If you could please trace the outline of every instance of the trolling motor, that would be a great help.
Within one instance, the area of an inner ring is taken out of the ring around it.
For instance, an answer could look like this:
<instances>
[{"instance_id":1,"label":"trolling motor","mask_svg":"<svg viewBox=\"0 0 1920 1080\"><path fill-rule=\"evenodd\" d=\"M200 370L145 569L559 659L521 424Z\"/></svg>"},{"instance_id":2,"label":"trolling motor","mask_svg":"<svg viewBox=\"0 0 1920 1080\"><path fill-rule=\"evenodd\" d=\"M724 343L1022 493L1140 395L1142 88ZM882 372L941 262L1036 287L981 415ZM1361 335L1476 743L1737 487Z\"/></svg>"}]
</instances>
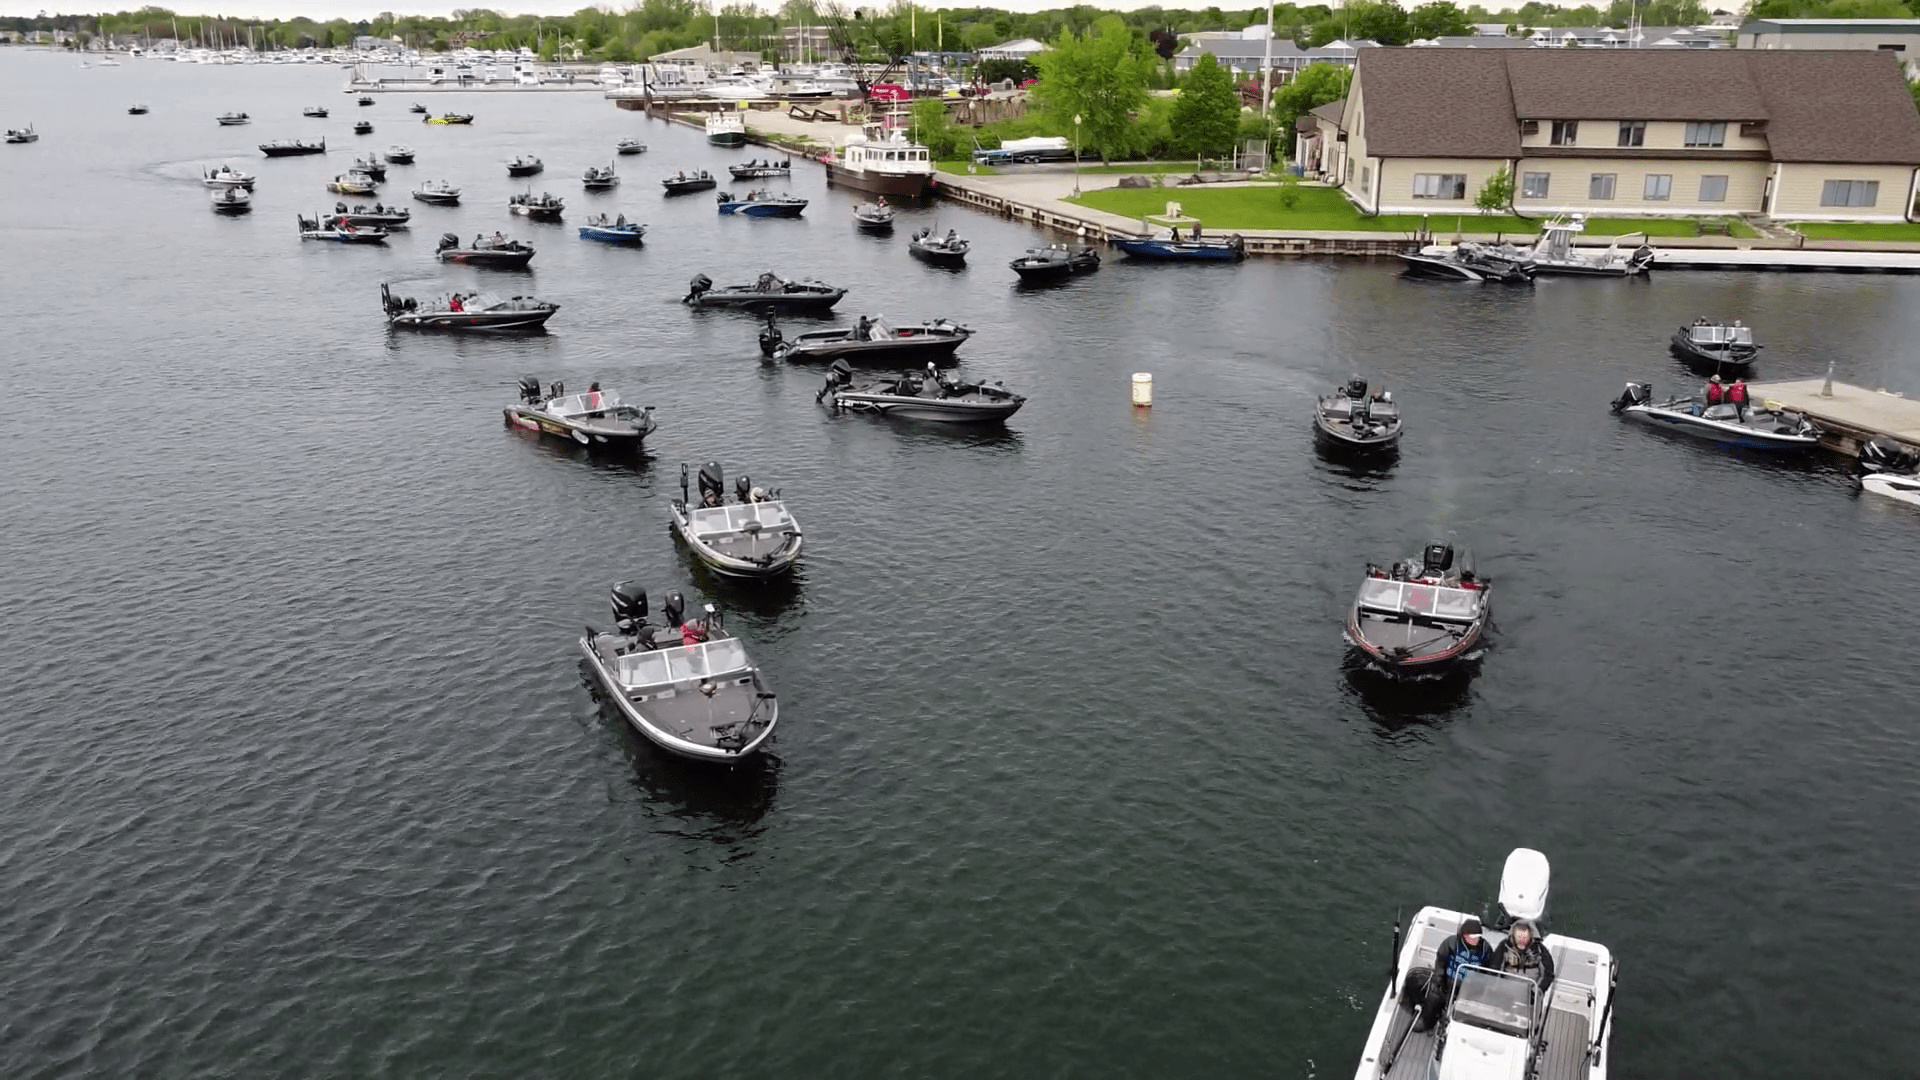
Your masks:
<instances>
[{"instance_id":1,"label":"trolling motor","mask_svg":"<svg viewBox=\"0 0 1920 1080\"><path fill-rule=\"evenodd\" d=\"M781 332L777 327L774 312L769 310L766 315L766 325L761 331L758 339L763 355L771 358L785 341Z\"/></svg>"},{"instance_id":2,"label":"trolling motor","mask_svg":"<svg viewBox=\"0 0 1920 1080\"><path fill-rule=\"evenodd\" d=\"M1652 388L1650 383L1629 381L1626 385L1622 395L1611 404L1612 411L1617 414L1630 406L1645 405L1651 400Z\"/></svg>"},{"instance_id":3,"label":"trolling motor","mask_svg":"<svg viewBox=\"0 0 1920 1080\"><path fill-rule=\"evenodd\" d=\"M541 399L541 383L538 377L533 375L525 375L519 382L519 391L522 402L528 404L537 404Z\"/></svg>"}]
</instances>

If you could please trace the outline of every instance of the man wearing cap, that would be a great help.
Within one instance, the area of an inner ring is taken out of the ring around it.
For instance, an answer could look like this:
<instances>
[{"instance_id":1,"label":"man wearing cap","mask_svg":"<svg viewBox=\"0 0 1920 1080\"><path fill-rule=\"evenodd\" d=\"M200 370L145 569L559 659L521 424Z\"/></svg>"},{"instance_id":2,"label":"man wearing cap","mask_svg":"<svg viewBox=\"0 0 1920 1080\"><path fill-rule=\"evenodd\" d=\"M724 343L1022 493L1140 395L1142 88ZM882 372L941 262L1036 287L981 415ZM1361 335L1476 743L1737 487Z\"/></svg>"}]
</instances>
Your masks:
<instances>
[{"instance_id":1,"label":"man wearing cap","mask_svg":"<svg viewBox=\"0 0 1920 1080\"><path fill-rule=\"evenodd\" d=\"M1482 927L1478 918L1468 915L1461 924L1458 933L1447 938L1437 950L1422 1003L1421 1013L1414 1026L1414 1031L1426 1031L1432 1027L1454 986L1461 979L1461 969L1467 965L1489 966L1492 952L1482 936Z\"/></svg>"}]
</instances>

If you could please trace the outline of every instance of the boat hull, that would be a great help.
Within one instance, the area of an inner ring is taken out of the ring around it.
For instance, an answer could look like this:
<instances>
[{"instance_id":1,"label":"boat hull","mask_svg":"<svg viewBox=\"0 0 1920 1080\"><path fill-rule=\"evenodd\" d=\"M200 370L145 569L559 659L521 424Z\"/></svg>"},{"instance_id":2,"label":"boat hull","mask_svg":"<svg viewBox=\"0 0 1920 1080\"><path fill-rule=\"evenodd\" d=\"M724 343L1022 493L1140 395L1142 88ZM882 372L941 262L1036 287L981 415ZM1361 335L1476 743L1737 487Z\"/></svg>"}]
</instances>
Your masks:
<instances>
[{"instance_id":1,"label":"boat hull","mask_svg":"<svg viewBox=\"0 0 1920 1080\"><path fill-rule=\"evenodd\" d=\"M625 429L612 429L601 426L569 424L539 410L523 406L509 406L503 410L506 425L561 439L595 452L635 454L643 448L644 440L655 429L648 412L649 421L643 428Z\"/></svg>"},{"instance_id":2,"label":"boat hull","mask_svg":"<svg viewBox=\"0 0 1920 1080\"><path fill-rule=\"evenodd\" d=\"M1920 506L1920 477L1901 474L1877 473L1860 478L1861 490L1915 506Z\"/></svg>"},{"instance_id":3,"label":"boat hull","mask_svg":"<svg viewBox=\"0 0 1920 1080\"><path fill-rule=\"evenodd\" d=\"M631 700L616 679L590 638L583 637L577 642L598 684L633 729L661 749L687 760L724 764L739 762L755 754L771 737L777 725L778 711L777 698L766 698L768 716L764 728L749 742L737 749L711 747L679 738L662 722L649 715L645 709ZM757 670L756 681L743 688L726 688L715 694L713 700L720 703L722 693L758 689Z\"/></svg>"},{"instance_id":4,"label":"boat hull","mask_svg":"<svg viewBox=\"0 0 1920 1080\"><path fill-rule=\"evenodd\" d=\"M885 174L849 169L832 161L825 165L829 185L870 194L901 198L924 199L932 196L934 188L933 174Z\"/></svg>"},{"instance_id":5,"label":"boat hull","mask_svg":"<svg viewBox=\"0 0 1920 1080\"><path fill-rule=\"evenodd\" d=\"M1326 449L1355 454L1386 454L1397 450L1403 429L1400 423L1393 423L1388 431L1379 435L1363 436L1356 435L1350 427L1332 422L1323 416L1316 415L1314 423L1314 430L1322 446Z\"/></svg>"},{"instance_id":6,"label":"boat hull","mask_svg":"<svg viewBox=\"0 0 1920 1080\"><path fill-rule=\"evenodd\" d=\"M1671 352L1691 366L1718 371L1749 368L1758 355L1758 347L1750 346L1738 347L1723 351L1715 351L1702 348L1693 342L1684 330L1675 333L1670 340Z\"/></svg>"},{"instance_id":7,"label":"boat hull","mask_svg":"<svg viewBox=\"0 0 1920 1080\"><path fill-rule=\"evenodd\" d=\"M671 196L716 189L718 183L717 179L710 178L675 181L663 181L664 194Z\"/></svg>"},{"instance_id":8,"label":"boat hull","mask_svg":"<svg viewBox=\"0 0 1920 1080\"><path fill-rule=\"evenodd\" d=\"M860 341L845 340L809 341L802 337L783 349L780 354L785 359L795 362L827 362L845 358L850 364L869 363L896 363L916 368L929 362L944 366L956 364L955 352L966 340L966 335L942 336L937 337Z\"/></svg>"},{"instance_id":9,"label":"boat hull","mask_svg":"<svg viewBox=\"0 0 1920 1080\"><path fill-rule=\"evenodd\" d=\"M1113 244L1129 256L1141 259L1160 261L1208 262L1238 262L1245 258L1244 248L1225 242L1201 242L1130 239L1121 238L1112 240Z\"/></svg>"},{"instance_id":10,"label":"boat hull","mask_svg":"<svg viewBox=\"0 0 1920 1080\"><path fill-rule=\"evenodd\" d=\"M778 556L765 563L734 558L716 550L693 535L688 520L677 504L670 508L675 532L699 561L714 573L727 577L748 580L768 579L790 573L800 556L804 542L802 537L796 530L791 537L791 542L782 549Z\"/></svg>"},{"instance_id":11,"label":"boat hull","mask_svg":"<svg viewBox=\"0 0 1920 1080\"><path fill-rule=\"evenodd\" d=\"M643 233L637 230L628 230L615 228L579 227L579 235L581 239L610 244L629 246L642 246L644 239Z\"/></svg>"},{"instance_id":12,"label":"boat hull","mask_svg":"<svg viewBox=\"0 0 1920 1080\"><path fill-rule=\"evenodd\" d=\"M720 132L708 134L707 138L710 145L722 147L733 148L744 146L747 140L744 132Z\"/></svg>"},{"instance_id":13,"label":"boat hull","mask_svg":"<svg viewBox=\"0 0 1920 1080\"><path fill-rule=\"evenodd\" d=\"M973 424L1003 423L1017 413L1024 403L1024 399L992 402L958 402L843 391L835 395L835 404L840 408L870 410L887 416L927 422Z\"/></svg>"},{"instance_id":14,"label":"boat hull","mask_svg":"<svg viewBox=\"0 0 1920 1080\"><path fill-rule=\"evenodd\" d=\"M1419 635L1414 632L1417 628L1410 624L1365 617L1356 608L1349 616L1346 631L1347 640L1381 671L1397 676L1407 677L1441 673L1453 668L1469 655L1482 640L1486 621L1486 614L1468 626L1456 637L1449 633L1447 642L1417 654L1407 650Z\"/></svg>"},{"instance_id":15,"label":"boat hull","mask_svg":"<svg viewBox=\"0 0 1920 1080\"><path fill-rule=\"evenodd\" d=\"M966 261L967 251L949 251L929 248L916 244L909 244L910 255L930 265L948 268L964 268Z\"/></svg>"},{"instance_id":16,"label":"boat hull","mask_svg":"<svg viewBox=\"0 0 1920 1080\"><path fill-rule=\"evenodd\" d=\"M265 156L271 158L312 155L325 153L325 146L312 146L292 147L280 146L276 147L263 146L259 147Z\"/></svg>"},{"instance_id":17,"label":"boat hull","mask_svg":"<svg viewBox=\"0 0 1920 1080\"><path fill-rule=\"evenodd\" d=\"M836 289L829 292L797 294L793 293L773 293L731 292L716 296L712 291L690 298L686 301L690 306L705 308L734 308L760 312L790 313L807 312L823 314L831 310L845 295L845 289Z\"/></svg>"},{"instance_id":18,"label":"boat hull","mask_svg":"<svg viewBox=\"0 0 1920 1080\"><path fill-rule=\"evenodd\" d=\"M510 166L506 167L509 177L524 177L536 175L544 171L544 166Z\"/></svg>"},{"instance_id":19,"label":"boat hull","mask_svg":"<svg viewBox=\"0 0 1920 1080\"><path fill-rule=\"evenodd\" d=\"M441 262L497 269L525 269L530 262L534 253L530 251L518 252L443 251L437 256Z\"/></svg>"},{"instance_id":20,"label":"boat hull","mask_svg":"<svg viewBox=\"0 0 1920 1080\"><path fill-rule=\"evenodd\" d=\"M1818 445L1818 435L1771 433L1752 428L1747 425L1698 417L1682 411L1636 405L1626 407L1620 415L1658 428L1731 447L1780 453L1807 453Z\"/></svg>"},{"instance_id":21,"label":"boat hull","mask_svg":"<svg viewBox=\"0 0 1920 1080\"><path fill-rule=\"evenodd\" d=\"M423 192L417 191L412 194L414 199L430 205L443 206L449 206L458 205L460 198L460 194Z\"/></svg>"},{"instance_id":22,"label":"boat hull","mask_svg":"<svg viewBox=\"0 0 1920 1080\"><path fill-rule=\"evenodd\" d=\"M549 308L537 311L495 312L449 312L411 313L391 318L391 325L400 328L436 331L475 332L524 331L542 329L558 308Z\"/></svg>"}]
</instances>

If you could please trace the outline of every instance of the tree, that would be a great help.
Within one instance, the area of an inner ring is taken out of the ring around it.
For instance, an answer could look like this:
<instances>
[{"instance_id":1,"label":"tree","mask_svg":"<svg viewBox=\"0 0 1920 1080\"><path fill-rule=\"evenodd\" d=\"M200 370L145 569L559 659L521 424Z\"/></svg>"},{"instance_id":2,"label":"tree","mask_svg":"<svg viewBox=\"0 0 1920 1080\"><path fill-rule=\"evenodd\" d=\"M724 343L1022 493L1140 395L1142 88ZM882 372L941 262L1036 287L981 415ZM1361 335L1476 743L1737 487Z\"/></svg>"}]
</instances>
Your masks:
<instances>
[{"instance_id":1,"label":"tree","mask_svg":"<svg viewBox=\"0 0 1920 1080\"><path fill-rule=\"evenodd\" d=\"M1383 46L1405 45L1410 39L1407 13L1392 0L1362 0L1347 6L1344 10L1314 24L1310 40L1314 47L1322 46L1336 40L1358 39L1374 41Z\"/></svg>"},{"instance_id":2,"label":"tree","mask_svg":"<svg viewBox=\"0 0 1920 1080\"><path fill-rule=\"evenodd\" d=\"M1340 100L1347 95L1352 76L1352 69L1343 65L1311 64L1284 86L1275 90L1273 101L1273 115L1277 124L1287 125L1291 137L1291 129L1298 117L1314 108Z\"/></svg>"},{"instance_id":3,"label":"tree","mask_svg":"<svg viewBox=\"0 0 1920 1080\"><path fill-rule=\"evenodd\" d=\"M1240 105L1229 74L1212 54L1203 54L1188 76L1174 105L1171 120L1173 142L1183 155L1204 155L1219 156L1231 151L1238 128Z\"/></svg>"},{"instance_id":4,"label":"tree","mask_svg":"<svg viewBox=\"0 0 1920 1080\"><path fill-rule=\"evenodd\" d=\"M1109 24L1097 34L1078 35L1063 30L1051 48L1036 57L1040 80L1035 96L1057 126L1069 127L1075 115L1081 116L1084 135L1098 149L1104 163L1128 147L1132 113L1147 102L1146 87L1152 61L1127 28Z\"/></svg>"},{"instance_id":5,"label":"tree","mask_svg":"<svg viewBox=\"0 0 1920 1080\"><path fill-rule=\"evenodd\" d=\"M1449 0L1437 0L1413 9L1408 18L1409 30L1412 40L1431 39L1447 36L1467 36L1473 33L1468 14Z\"/></svg>"},{"instance_id":6,"label":"tree","mask_svg":"<svg viewBox=\"0 0 1920 1080\"><path fill-rule=\"evenodd\" d=\"M1514 192L1514 179L1510 170L1504 164L1501 169L1489 177L1476 196L1475 205L1483 215L1492 215L1506 210L1512 203Z\"/></svg>"}]
</instances>

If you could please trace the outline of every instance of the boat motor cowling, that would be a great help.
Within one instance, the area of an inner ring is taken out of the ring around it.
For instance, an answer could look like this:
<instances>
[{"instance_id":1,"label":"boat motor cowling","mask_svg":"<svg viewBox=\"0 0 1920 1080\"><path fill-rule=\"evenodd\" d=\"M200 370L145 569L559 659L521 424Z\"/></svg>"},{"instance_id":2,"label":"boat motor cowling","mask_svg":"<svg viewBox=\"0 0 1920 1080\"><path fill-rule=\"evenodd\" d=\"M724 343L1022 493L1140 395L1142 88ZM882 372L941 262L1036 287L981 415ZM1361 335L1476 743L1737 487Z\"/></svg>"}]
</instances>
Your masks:
<instances>
[{"instance_id":1,"label":"boat motor cowling","mask_svg":"<svg viewBox=\"0 0 1920 1080\"><path fill-rule=\"evenodd\" d=\"M1617 413L1630 406L1647 404L1651 400L1652 392L1652 384L1641 382L1627 382L1621 396L1612 403L1612 410Z\"/></svg>"},{"instance_id":2,"label":"boat motor cowling","mask_svg":"<svg viewBox=\"0 0 1920 1080\"><path fill-rule=\"evenodd\" d=\"M541 400L541 383L539 377L532 375L522 376L519 385L519 390L522 401L529 404L536 403Z\"/></svg>"},{"instance_id":3,"label":"boat motor cowling","mask_svg":"<svg viewBox=\"0 0 1920 1080\"><path fill-rule=\"evenodd\" d=\"M1920 452L1899 442L1888 439L1872 439L1861 446L1859 456L1859 467L1861 472L1913 472L1920 468Z\"/></svg>"},{"instance_id":4,"label":"boat motor cowling","mask_svg":"<svg viewBox=\"0 0 1920 1080\"><path fill-rule=\"evenodd\" d=\"M645 590L632 581L622 581L611 589L610 604L617 628L626 633L632 633L645 619L648 613L648 599Z\"/></svg>"},{"instance_id":5,"label":"boat motor cowling","mask_svg":"<svg viewBox=\"0 0 1920 1080\"><path fill-rule=\"evenodd\" d=\"M1546 908L1550 884L1550 868L1547 858L1540 851L1519 847L1509 854L1504 867L1499 892L1499 901L1509 920L1537 920L1542 916Z\"/></svg>"},{"instance_id":6,"label":"boat motor cowling","mask_svg":"<svg viewBox=\"0 0 1920 1080\"><path fill-rule=\"evenodd\" d=\"M460 243L460 239L457 235L450 233L445 233L440 240L436 251L443 251L458 248Z\"/></svg>"},{"instance_id":7,"label":"boat motor cowling","mask_svg":"<svg viewBox=\"0 0 1920 1080\"><path fill-rule=\"evenodd\" d=\"M1424 550L1422 570L1423 575L1440 575L1451 569L1454 562L1454 550L1451 544L1443 542L1429 544Z\"/></svg>"},{"instance_id":8,"label":"boat motor cowling","mask_svg":"<svg viewBox=\"0 0 1920 1080\"><path fill-rule=\"evenodd\" d=\"M1357 375L1349 380L1344 390L1347 397L1357 400L1364 399L1367 395L1368 385L1365 379Z\"/></svg>"},{"instance_id":9,"label":"boat motor cowling","mask_svg":"<svg viewBox=\"0 0 1920 1080\"><path fill-rule=\"evenodd\" d=\"M669 627L677 628L684 624L685 599L682 593L676 590L668 593L663 599L663 614Z\"/></svg>"},{"instance_id":10,"label":"boat motor cowling","mask_svg":"<svg viewBox=\"0 0 1920 1080\"><path fill-rule=\"evenodd\" d=\"M751 501L752 484L749 476L743 473L737 476L734 484L736 500L744 504Z\"/></svg>"},{"instance_id":11,"label":"boat motor cowling","mask_svg":"<svg viewBox=\"0 0 1920 1080\"><path fill-rule=\"evenodd\" d=\"M702 497L702 504L708 506L718 506L724 501L725 487L722 468L719 463L711 461L702 465L699 471L698 482Z\"/></svg>"},{"instance_id":12,"label":"boat motor cowling","mask_svg":"<svg viewBox=\"0 0 1920 1080\"><path fill-rule=\"evenodd\" d=\"M713 284L712 280L704 274L696 274L690 281L689 285L690 291L684 301L691 302L712 288Z\"/></svg>"}]
</instances>

